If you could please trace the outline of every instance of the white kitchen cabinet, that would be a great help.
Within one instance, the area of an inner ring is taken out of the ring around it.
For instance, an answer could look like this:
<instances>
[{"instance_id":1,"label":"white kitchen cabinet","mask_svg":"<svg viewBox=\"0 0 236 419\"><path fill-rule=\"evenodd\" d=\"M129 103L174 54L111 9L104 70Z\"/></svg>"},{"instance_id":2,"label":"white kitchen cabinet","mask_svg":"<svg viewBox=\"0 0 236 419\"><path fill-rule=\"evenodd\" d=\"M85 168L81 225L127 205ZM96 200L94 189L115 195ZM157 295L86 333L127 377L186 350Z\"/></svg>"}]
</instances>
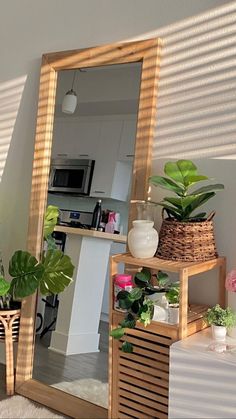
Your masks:
<instances>
[{"instance_id":1,"label":"white kitchen cabinet","mask_svg":"<svg viewBox=\"0 0 236 419\"><path fill-rule=\"evenodd\" d=\"M120 143L118 157L119 155L119 160L124 161L133 161L134 157L135 144L136 136L136 127L137 123L136 118L134 119L128 119L123 121L123 125L122 130Z\"/></svg>"},{"instance_id":2,"label":"white kitchen cabinet","mask_svg":"<svg viewBox=\"0 0 236 419\"><path fill-rule=\"evenodd\" d=\"M98 140L100 135L100 128L101 122L97 120L79 120L75 119L69 120L65 118L62 120L56 120L54 125L53 144L52 156L55 158L62 158L87 159L96 159L97 145Z\"/></svg>"},{"instance_id":3,"label":"white kitchen cabinet","mask_svg":"<svg viewBox=\"0 0 236 419\"><path fill-rule=\"evenodd\" d=\"M119 182L119 178L126 168L126 166L122 167L118 164L118 153L122 127L122 120L112 120L110 121L102 121L101 125L100 136L96 150L96 156L95 165L90 195L91 197L111 198L118 199L123 201L127 199L126 185L119 185L119 190L116 189Z\"/></svg>"},{"instance_id":4,"label":"white kitchen cabinet","mask_svg":"<svg viewBox=\"0 0 236 419\"><path fill-rule=\"evenodd\" d=\"M53 132L52 153L52 158L73 158L74 152L74 146L73 141L70 140L67 132L69 125L64 121L55 119Z\"/></svg>"},{"instance_id":5,"label":"white kitchen cabinet","mask_svg":"<svg viewBox=\"0 0 236 419\"><path fill-rule=\"evenodd\" d=\"M98 198L110 198L122 201L126 201L128 197L131 171L132 169L131 165L134 148L136 125L135 119L130 118L125 121L123 116L116 115L114 116L88 117L74 118L56 118L54 126L52 156L54 158L89 159L95 160L95 164L93 178L91 186L90 196Z\"/></svg>"}]
</instances>

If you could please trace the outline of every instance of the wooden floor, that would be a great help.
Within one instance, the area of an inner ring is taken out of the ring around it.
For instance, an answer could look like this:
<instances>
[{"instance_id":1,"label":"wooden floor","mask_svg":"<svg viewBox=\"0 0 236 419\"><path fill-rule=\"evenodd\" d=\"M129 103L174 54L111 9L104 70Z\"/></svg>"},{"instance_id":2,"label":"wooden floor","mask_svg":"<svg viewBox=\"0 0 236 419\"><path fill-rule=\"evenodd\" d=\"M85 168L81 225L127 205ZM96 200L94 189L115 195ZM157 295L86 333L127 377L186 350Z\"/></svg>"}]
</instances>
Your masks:
<instances>
[{"instance_id":1,"label":"wooden floor","mask_svg":"<svg viewBox=\"0 0 236 419\"><path fill-rule=\"evenodd\" d=\"M48 333L41 339L37 335L34 363L33 378L42 382L45 384L51 385L65 381L69 382L80 379L91 378L104 382L108 382L108 324L104 322L100 322L100 352L96 353L73 355L65 356L52 351L48 349L50 341L50 332Z\"/></svg>"}]
</instances>

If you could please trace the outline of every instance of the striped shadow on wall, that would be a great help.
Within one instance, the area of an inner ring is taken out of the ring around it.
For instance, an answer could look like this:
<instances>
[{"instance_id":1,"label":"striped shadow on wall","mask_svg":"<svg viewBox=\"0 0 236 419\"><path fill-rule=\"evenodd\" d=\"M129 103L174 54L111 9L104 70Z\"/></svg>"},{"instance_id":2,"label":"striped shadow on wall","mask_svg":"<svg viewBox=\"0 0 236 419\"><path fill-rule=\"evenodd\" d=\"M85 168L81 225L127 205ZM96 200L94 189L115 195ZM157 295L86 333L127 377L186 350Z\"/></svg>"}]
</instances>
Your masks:
<instances>
[{"instance_id":1,"label":"striped shadow on wall","mask_svg":"<svg viewBox=\"0 0 236 419\"><path fill-rule=\"evenodd\" d=\"M236 158L236 3L235 1L211 11L186 20L162 29L158 34L164 40L164 46L162 52L158 99L158 117L153 154L153 159L164 158L221 158L228 159Z\"/></svg>"}]
</instances>

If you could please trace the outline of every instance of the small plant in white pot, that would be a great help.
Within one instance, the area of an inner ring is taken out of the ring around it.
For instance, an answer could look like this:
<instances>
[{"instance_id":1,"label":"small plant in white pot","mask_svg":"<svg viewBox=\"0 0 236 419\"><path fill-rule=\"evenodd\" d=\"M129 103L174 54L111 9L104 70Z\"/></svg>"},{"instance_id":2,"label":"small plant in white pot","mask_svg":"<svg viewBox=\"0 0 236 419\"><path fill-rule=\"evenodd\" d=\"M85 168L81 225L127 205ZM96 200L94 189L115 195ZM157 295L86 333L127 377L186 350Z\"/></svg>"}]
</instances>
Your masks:
<instances>
[{"instance_id":1,"label":"small plant in white pot","mask_svg":"<svg viewBox=\"0 0 236 419\"><path fill-rule=\"evenodd\" d=\"M212 329L212 336L214 340L221 341L225 340L226 334L228 328L232 328L236 323L236 314L232 309L228 307L224 309L218 304L213 307L214 308L209 308L205 316L205 319Z\"/></svg>"},{"instance_id":2,"label":"small plant in white pot","mask_svg":"<svg viewBox=\"0 0 236 419\"><path fill-rule=\"evenodd\" d=\"M166 293L166 297L169 304L168 310L169 312L169 317L168 319L169 323L175 324L179 323L179 304L180 290L180 286L179 282L175 282L170 285L169 289Z\"/></svg>"}]
</instances>

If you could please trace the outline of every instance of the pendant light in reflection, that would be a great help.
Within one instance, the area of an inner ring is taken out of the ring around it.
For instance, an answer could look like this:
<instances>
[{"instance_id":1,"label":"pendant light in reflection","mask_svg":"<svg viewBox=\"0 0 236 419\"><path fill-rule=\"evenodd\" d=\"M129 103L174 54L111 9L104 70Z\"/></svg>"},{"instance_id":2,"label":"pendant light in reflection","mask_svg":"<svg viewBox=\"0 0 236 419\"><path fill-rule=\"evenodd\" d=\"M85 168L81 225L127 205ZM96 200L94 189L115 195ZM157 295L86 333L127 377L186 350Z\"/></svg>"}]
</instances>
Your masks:
<instances>
[{"instance_id":1,"label":"pendant light in reflection","mask_svg":"<svg viewBox=\"0 0 236 419\"><path fill-rule=\"evenodd\" d=\"M75 69L73 77L72 86L70 90L66 93L63 99L62 106L62 111L63 113L72 114L75 112L77 104L77 95L75 91L74 90L74 86L76 74L76 70Z\"/></svg>"}]
</instances>

